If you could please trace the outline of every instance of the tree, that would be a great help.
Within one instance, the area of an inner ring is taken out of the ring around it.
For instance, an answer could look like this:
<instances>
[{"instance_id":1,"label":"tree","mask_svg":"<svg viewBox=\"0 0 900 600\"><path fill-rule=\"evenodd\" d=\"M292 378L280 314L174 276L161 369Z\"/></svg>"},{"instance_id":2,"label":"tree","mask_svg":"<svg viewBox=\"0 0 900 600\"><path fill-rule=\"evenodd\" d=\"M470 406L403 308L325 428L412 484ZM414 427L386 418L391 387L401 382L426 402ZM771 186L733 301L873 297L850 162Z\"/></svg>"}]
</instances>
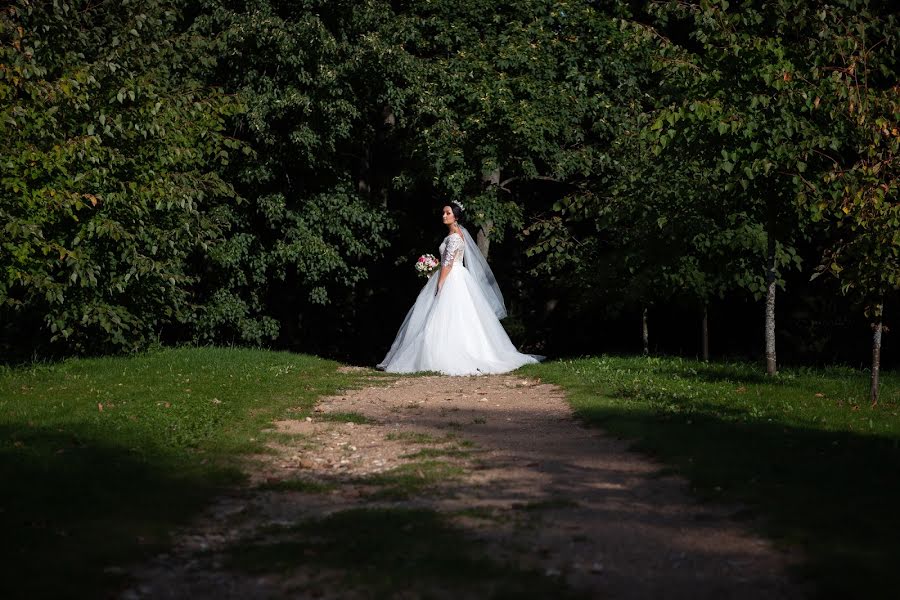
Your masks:
<instances>
[{"instance_id":1,"label":"tree","mask_svg":"<svg viewBox=\"0 0 900 600\"><path fill-rule=\"evenodd\" d=\"M235 134L253 151L221 171L247 201L233 207L224 215L229 229L228 239L212 256L211 271L197 291L201 300L196 336L202 340L230 339L258 343L280 336L290 343L315 323L313 318L302 319L318 306L334 303L333 312L351 311L354 289L367 278L370 264L386 249L391 223L386 204L385 176L376 170L377 141L392 134L390 123L404 110L403 65L393 59L403 55L385 34L393 18L388 3L325 2L305 4L283 1L250 0L242 2L207 0L200 6L192 30L218 41L214 63L197 74L243 99L248 109L235 121Z\"/></svg>"},{"instance_id":2,"label":"tree","mask_svg":"<svg viewBox=\"0 0 900 600\"><path fill-rule=\"evenodd\" d=\"M616 128L622 89L633 90L622 61L615 53L624 36L613 13L600 10L592 2L580 1L562 4L541 0L500 5L486 0L469 0L465 2L418 2L409 9L419 20L407 46L409 53L428 61L420 104L417 108L415 146L425 153L425 162L437 188L456 198L463 198L481 229L481 247L486 252L489 239L500 240L507 229L519 229L535 206L527 206L528 186L538 181L574 190L595 171L606 166L606 148Z\"/></svg>"},{"instance_id":3,"label":"tree","mask_svg":"<svg viewBox=\"0 0 900 600\"><path fill-rule=\"evenodd\" d=\"M797 99L807 93L804 82L795 77L809 59L805 45L798 43L800 22L790 17L795 11L787 2L731 4L725 0L705 2L663 2L654 4L652 10L660 27L667 27L673 20L688 24L689 35L679 44L662 37L657 64L672 87L673 102L659 112L651 129L656 131L658 153L673 145L703 151L715 150L717 157L709 157L693 177L714 182L710 201L729 203L728 213L746 215L748 226L765 230L765 264L762 284L748 286L765 294L765 337L767 374L777 373L775 338L775 291L783 282L781 272L786 268L799 268L801 260L792 243L805 232L808 220L794 201L798 190L797 175L806 171L809 143L821 134L816 126L798 115Z\"/></svg>"},{"instance_id":4,"label":"tree","mask_svg":"<svg viewBox=\"0 0 900 600\"><path fill-rule=\"evenodd\" d=\"M897 49L900 36L896 16L865 3L823 7L810 36L818 40L815 67L806 76L815 93L804 106L809 117L821 123L823 135L813 151L827 159L827 166L813 179L803 178L804 190L797 196L801 204L809 208L814 219L832 224L839 236L827 252L814 277L826 272L835 276L841 284L841 290L862 302L873 328L870 398L873 405L878 404L879 378L885 297L900 287L900 204L898 200L900 168L900 87L896 83L900 62Z\"/></svg>"},{"instance_id":5,"label":"tree","mask_svg":"<svg viewBox=\"0 0 900 600\"><path fill-rule=\"evenodd\" d=\"M214 165L226 162L240 144L223 134L225 121L242 108L237 100L188 76L186 64L206 51L208 40L186 34L171 3L153 0L112 3L34 3L19 0L0 11L0 161L4 167L0 185L0 320L8 322L7 335L84 351L127 350L142 347L167 330L192 323L192 287L199 278L191 266L221 242L227 225L221 214L236 198L231 186L219 176ZM31 329L34 320L43 324L39 332Z\"/></svg>"},{"instance_id":6,"label":"tree","mask_svg":"<svg viewBox=\"0 0 900 600\"><path fill-rule=\"evenodd\" d=\"M539 270L568 273L587 289L600 290L608 301L618 297L641 308L646 350L646 306L682 298L704 311L711 299L741 289L756 295L766 294L767 239L763 209L746 202L747 191L736 183L720 165L732 154L725 154L717 113L706 110L701 95L719 93L704 88L715 78L702 69L719 69L715 61L701 67L704 57L692 54L651 27L632 21L621 21L623 46L615 52L618 74L632 85L617 91L614 136L606 148L605 163L581 187L554 205L552 215L540 218L526 230L536 238L531 252L543 258ZM777 243L769 251L768 264L781 268L799 261L793 248ZM690 123L690 116L699 111L701 115Z\"/></svg>"},{"instance_id":7,"label":"tree","mask_svg":"<svg viewBox=\"0 0 900 600\"><path fill-rule=\"evenodd\" d=\"M841 278L845 291L856 287L864 297L874 321L872 402L877 399L878 358L880 351L882 302L885 292L896 288L895 260L898 225L893 198L896 194L897 42L896 18L885 5L857 0L836 0L800 6L786 2L751 2L733 6L722 0L699 3L662 3L656 6L662 22L673 16L691 22L691 37L701 49L692 53L672 45L664 45L663 59L671 59L674 80L685 82L682 101L660 115L669 126L657 121L660 147L685 134L695 148L704 139L722 149L717 171L740 193L742 205L750 207L767 230L766 305L767 372L775 371L774 336L774 290L778 282L778 238L789 240L808 227L808 220L834 219L843 236L830 251L825 264ZM798 216L791 205L803 210Z\"/></svg>"}]
</instances>

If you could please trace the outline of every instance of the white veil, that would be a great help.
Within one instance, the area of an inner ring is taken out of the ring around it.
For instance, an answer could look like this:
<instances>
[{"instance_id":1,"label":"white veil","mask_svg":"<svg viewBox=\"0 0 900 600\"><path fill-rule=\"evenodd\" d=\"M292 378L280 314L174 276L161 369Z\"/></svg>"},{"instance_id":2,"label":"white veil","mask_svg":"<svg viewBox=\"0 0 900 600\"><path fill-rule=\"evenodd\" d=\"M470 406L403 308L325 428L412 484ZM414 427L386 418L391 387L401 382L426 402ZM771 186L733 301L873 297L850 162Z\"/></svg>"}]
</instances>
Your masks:
<instances>
[{"instance_id":1,"label":"white veil","mask_svg":"<svg viewBox=\"0 0 900 600\"><path fill-rule=\"evenodd\" d=\"M474 239L464 227L460 226L465 242L465 248L463 264L473 276L487 299L498 319L506 318L507 313L503 297L495 278L486 260L474 240Z\"/></svg>"}]
</instances>

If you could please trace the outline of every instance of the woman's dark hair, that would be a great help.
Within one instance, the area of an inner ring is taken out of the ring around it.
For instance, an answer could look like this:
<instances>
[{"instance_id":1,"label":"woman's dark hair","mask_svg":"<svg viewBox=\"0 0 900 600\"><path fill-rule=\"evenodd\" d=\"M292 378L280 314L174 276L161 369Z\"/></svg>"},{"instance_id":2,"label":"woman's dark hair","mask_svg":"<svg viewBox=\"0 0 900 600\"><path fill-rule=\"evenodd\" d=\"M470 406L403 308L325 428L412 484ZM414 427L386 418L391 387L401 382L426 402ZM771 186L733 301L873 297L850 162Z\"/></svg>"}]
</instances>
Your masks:
<instances>
[{"instance_id":1,"label":"woman's dark hair","mask_svg":"<svg viewBox=\"0 0 900 600\"><path fill-rule=\"evenodd\" d=\"M464 211L461 207L456 204L452 202L449 202L442 205L445 206L449 206L451 209L457 221L460 225L465 225L465 215Z\"/></svg>"}]
</instances>

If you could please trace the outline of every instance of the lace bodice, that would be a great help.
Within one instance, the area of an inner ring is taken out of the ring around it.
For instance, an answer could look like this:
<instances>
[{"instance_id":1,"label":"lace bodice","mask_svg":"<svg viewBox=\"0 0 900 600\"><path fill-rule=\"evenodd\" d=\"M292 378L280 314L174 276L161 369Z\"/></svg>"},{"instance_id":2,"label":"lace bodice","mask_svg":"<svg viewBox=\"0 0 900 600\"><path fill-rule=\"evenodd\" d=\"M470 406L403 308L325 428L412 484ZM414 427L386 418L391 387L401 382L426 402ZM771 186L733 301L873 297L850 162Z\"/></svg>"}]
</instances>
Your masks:
<instances>
[{"instance_id":1,"label":"lace bodice","mask_svg":"<svg viewBox=\"0 0 900 600\"><path fill-rule=\"evenodd\" d=\"M439 248L441 256L441 267L452 266L457 259L462 260L465 250L465 245L462 236L457 233L452 233L444 239Z\"/></svg>"}]
</instances>

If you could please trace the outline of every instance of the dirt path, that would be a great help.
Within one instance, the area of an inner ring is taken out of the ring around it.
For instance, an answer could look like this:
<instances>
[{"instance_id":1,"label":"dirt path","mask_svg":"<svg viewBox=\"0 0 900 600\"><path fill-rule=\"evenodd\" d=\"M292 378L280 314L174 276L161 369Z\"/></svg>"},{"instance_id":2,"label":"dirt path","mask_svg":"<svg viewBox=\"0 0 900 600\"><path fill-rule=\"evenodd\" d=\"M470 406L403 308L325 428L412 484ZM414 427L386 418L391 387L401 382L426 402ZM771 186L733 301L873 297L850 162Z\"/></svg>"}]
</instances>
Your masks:
<instances>
[{"instance_id":1,"label":"dirt path","mask_svg":"<svg viewBox=\"0 0 900 600\"><path fill-rule=\"evenodd\" d=\"M699 504L689 497L685 481L659 474L659 467L598 430L579 427L558 388L510 375L473 378L429 377L398 379L386 387L372 387L321 400L312 420L278 422L271 453L254 462L252 486L218 502L192 529L181 534L172 555L162 556L136 573L139 582L124 594L126 598L417 597L475 598L510 592L517 596L611 598L774 598L802 596L802 591L785 578L787 559L732 518L735 508ZM451 568L437 564L443 555L459 562Z\"/></svg>"}]
</instances>

